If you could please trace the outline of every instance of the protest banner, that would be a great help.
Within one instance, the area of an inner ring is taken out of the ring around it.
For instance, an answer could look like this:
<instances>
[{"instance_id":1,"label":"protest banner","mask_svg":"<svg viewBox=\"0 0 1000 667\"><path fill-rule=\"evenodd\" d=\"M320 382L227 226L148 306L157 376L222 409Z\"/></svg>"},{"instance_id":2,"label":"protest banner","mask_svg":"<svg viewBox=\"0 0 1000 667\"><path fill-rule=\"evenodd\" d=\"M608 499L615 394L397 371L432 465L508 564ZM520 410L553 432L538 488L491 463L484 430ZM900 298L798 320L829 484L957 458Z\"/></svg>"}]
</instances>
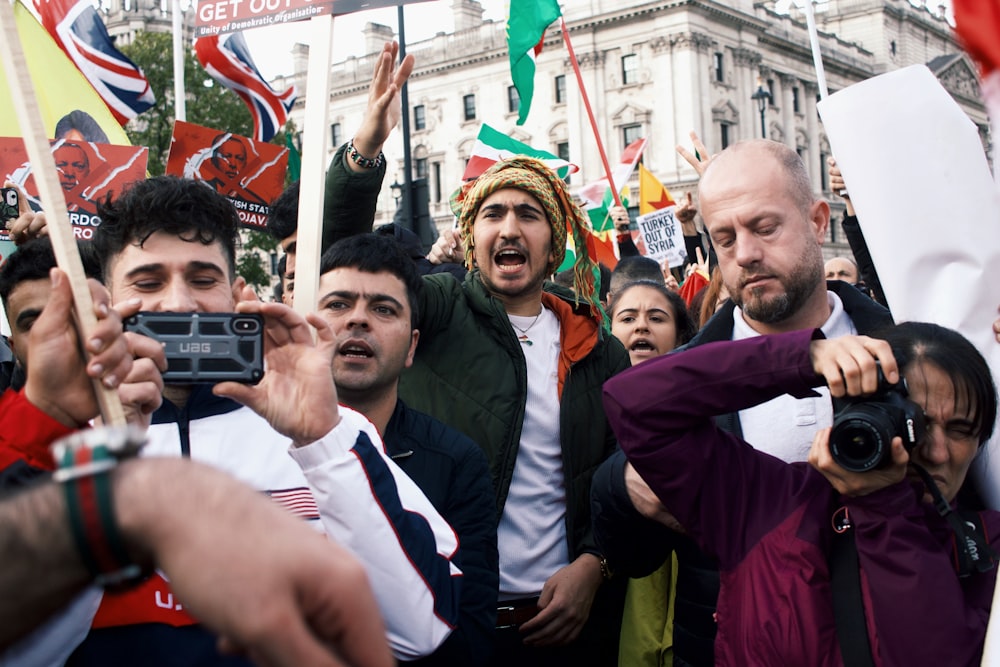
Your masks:
<instances>
[{"instance_id":1,"label":"protest banner","mask_svg":"<svg viewBox=\"0 0 1000 667\"><path fill-rule=\"evenodd\" d=\"M666 260L670 268L683 265L687 256L680 223L674 215L676 206L670 206L639 216L636 220L640 237L645 249L645 255L661 264Z\"/></svg>"},{"instance_id":2,"label":"protest banner","mask_svg":"<svg viewBox=\"0 0 1000 667\"><path fill-rule=\"evenodd\" d=\"M166 167L166 173L202 181L230 200L236 208L242 225L251 229L266 230L269 205L282 191L287 167L288 148L176 120Z\"/></svg>"},{"instance_id":3,"label":"protest banner","mask_svg":"<svg viewBox=\"0 0 1000 667\"><path fill-rule=\"evenodd\" d=\"M97 213L97 202L109 195L113 196L130 183L145 178L148 151L146 147L119 146L90 142L61 139L50 143L51 149L74 236L78 239L92 239L95 228L101 223ZM41 210L42 206L39 192L23 140L19 137L0 137L0 181L9 181L17 185L33 210ZM7 231L0 228L0 241L8 240Z\"/></svg>"},{"instance_id":4,"label":"protest banner","mask_svg":"<svg viewBox=\"0 0 1000 667\"><path fill-rule=\"evenodd\" d=\"M343 15L359 11L410 4L427 0L208 0L201 0L197 6L195 37L218 35L253 28L304 20L325 15Z\"/></svg>"}]
</instances>

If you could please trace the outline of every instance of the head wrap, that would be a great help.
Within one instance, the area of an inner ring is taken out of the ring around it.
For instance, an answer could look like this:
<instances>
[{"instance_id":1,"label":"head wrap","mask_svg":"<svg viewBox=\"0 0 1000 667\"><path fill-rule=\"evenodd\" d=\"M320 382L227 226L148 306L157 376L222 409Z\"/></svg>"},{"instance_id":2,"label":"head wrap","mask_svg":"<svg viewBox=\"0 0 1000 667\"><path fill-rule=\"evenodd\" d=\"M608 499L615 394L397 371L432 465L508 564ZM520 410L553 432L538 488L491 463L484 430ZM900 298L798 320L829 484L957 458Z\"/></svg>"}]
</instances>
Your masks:
<instances>
[{"instance_id":1,"label":"head wrap","mask_svg":"<svg viewBox=\"0 0 1000 667\"><path fill-rule=\"evenodd\" d=\"M542 206L552 230L552 247L554 262L549 268L550 274L565 259L567 234L571 234L575 245L576 259L573 267L576 298L586 300L594 317L601 318L601 311L596 299L594 285L594 272L596 267L588 251L588 240L591 234L582 212L572 200L563 180L542 161L524 156L517 156L494 164L458 194L452 207L460 206L458 226L465 250L466 267L472 270L474 253L473 226L480 207L489 196L500 189L513 188L527 192L537 199Z\"/></svg>"}]
</instances>

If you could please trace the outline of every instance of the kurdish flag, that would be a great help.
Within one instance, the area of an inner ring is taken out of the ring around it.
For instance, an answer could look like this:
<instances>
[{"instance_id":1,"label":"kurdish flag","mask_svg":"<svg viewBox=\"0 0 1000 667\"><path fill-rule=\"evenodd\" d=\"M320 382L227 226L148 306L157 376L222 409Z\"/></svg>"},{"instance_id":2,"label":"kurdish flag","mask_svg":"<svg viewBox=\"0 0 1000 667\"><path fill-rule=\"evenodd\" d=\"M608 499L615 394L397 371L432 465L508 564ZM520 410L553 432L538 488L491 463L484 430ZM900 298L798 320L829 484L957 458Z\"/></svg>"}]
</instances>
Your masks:
<instances>
[{"instance_id":1,"label":"kurdish flag","mask_svg":"<svg viewBox=\"0 0 1000 667\"><path fill-rule=\"evenodd\" d=\"M519 96L519 116L516 125L523 125L529 112L534 90L535 60L537 54L541 52L544 39L544 34L549 25L561 16L557 0L510 0L507 27L507 38L512 79Z\"/></svg>"},{"instance_id":2,"label":"kurdish flag","mask_svg":"<svg viewBox=\"0 0 1000 667\"><path fill-rule=\"evenodd\" d=\"M544 162L562 178L578 171L578 167L550 153L537 149L518 141L483 123L480 129L462 180L467 181L475 179L496 162L518 155L523 155L536 158Z\"/></svg>"}]
</instances>

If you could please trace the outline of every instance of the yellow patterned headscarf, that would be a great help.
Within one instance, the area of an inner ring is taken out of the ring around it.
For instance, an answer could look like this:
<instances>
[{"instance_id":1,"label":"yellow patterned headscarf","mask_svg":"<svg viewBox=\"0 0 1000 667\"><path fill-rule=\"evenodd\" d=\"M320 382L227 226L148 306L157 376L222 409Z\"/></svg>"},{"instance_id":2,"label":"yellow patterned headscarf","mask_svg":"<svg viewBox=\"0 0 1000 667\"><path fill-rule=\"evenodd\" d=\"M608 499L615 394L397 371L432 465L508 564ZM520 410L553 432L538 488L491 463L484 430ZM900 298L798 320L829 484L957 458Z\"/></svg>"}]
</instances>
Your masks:
<instances>
[{"instance_id":1,"label":"yellow patterned headscarf","mask_svg":"<svg viewBox=\"0 0 1000 667\"><path fill-rule=\"evenodd\" d=\"M465 264L470 271L474 263L473 228L476 216L483 201L496 191L507 188L519 189L533 195L542 206L552 230L552 248L555 262L548 268L550 272L560 265L565 257L567 234L572 234L577 256L574 265L574 289L577 295L588 303L594 316L600 318L601 312L595 297L594 280L595 263L591 260L588 251L588 239L590 232L580 209L572 200L563 180L542 161L523 155L495 163L458 195L456 205L461 204L458 226L465 250Z\"/></svg>"}]
</instances>

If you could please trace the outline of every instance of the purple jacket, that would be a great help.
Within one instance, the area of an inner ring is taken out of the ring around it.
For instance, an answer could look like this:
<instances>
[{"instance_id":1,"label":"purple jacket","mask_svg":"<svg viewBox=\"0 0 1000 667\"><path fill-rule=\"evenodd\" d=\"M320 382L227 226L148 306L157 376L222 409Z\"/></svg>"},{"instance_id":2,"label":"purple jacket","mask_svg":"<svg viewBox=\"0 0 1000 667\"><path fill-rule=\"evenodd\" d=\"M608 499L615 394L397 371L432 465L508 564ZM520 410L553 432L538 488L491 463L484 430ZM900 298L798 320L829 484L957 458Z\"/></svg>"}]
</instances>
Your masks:
<instances>
[{"instance_id":1,"label":"purple jacket","mask_svg":"<svg viewBox=\"0 0 1000 667\"><path fill-rule=\"evenodd\" d=\"M731 342L713 343L649 361L609 379L604 386L605 411L628 459L665 505L706 552L719 558L722 585L717 610L716 662L721 665L842 665L834 624L827 559L833 512L846 505L855 526L866 618L876 665L977 665L983 646L996 571L959 580L953 561L953 534L933 508L920 502L921 493L908 480L860 498L841 497L818 471L805 463L789 464L756 450L738 438L718 429L710 417L756 405L784 393L803 398L824 381L812 371L809 354L812 330ZM996 549L1000 532L1000 512L984 512L983 520L988 539Z\"/></svg>"}]
</instances>

